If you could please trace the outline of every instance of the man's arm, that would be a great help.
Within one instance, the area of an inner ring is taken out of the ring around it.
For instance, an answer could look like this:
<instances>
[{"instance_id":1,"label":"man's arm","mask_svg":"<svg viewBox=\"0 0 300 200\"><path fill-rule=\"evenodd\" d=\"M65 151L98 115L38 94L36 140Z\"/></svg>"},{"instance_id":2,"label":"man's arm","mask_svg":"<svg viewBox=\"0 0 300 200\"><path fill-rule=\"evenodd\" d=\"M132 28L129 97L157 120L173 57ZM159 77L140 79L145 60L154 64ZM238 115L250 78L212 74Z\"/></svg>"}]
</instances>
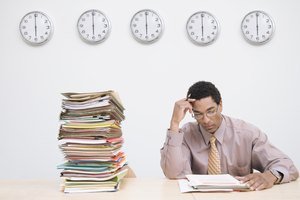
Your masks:
<instances>
[{"instance_id":1,"label":"man's arm","mask_svg":"<svg viewBox=\"0 0 300 200\"><path fill-rule=\"evenodd\" d=\"M179 127L181 122L184 118L187 112L192 112L192 107L191 103L195 101L194 99L181 99L175 103L172 116L170 123L170 127L167 132L166 140L162 149L161 150L161 167L166 177L171 178L184 178L184 174L191 173L190 160L190 152L188 148L184 142L184 135L183 131Z\"/></svg>"},{"instance_id":2,"label":"man's arm","mask_svg":"<svg viewBox=\"0 0 300 200\"><path fill-rule=\"evenodd\" d=\"M239 178L243 182L247 183L252 190L259 190L266 189L271 187L275 184L289 182L295 180L299 177L299 173L295 166L290 158L277 148L271 144L268 140L267 135L262 132L258 129L258 136L254 140L253 144L252 157L252 167L257 170L258 170L264 173L255 173Z\"/></svg>"},{"instance_id":3,"label":"man's arm","mask_svg":"<svg viewBox=\"0 0 300 200\"><path fill-rule=\"evenodd\" d=\"M192 103L196 100L194 99L188 99L184 98L186 99L182 99L176 102L174 106L172 117L170 122L170 126L169 130L172 132L177 133L179 132L179 127L180 123L184 118L186 114L187 111L189 111L189 113L192 113L192 107L191 103Z\"/></svg>"},{"instance_id":4,"label":"man's arm","mask_svg":"<svg viewBox=\"0 0 300 200\"><path fill-rule=\"evenodd\" d=\"M166 177L171 179L180 178L185 178L185 174L190 174L192 173L191 169L190 162L191 157L189 149L183 140L184 133L181 131L177 133L169 131L168 129L166 140L162 149L160 150L161 154L161 167Z\"/></svg>"}]
</instances>

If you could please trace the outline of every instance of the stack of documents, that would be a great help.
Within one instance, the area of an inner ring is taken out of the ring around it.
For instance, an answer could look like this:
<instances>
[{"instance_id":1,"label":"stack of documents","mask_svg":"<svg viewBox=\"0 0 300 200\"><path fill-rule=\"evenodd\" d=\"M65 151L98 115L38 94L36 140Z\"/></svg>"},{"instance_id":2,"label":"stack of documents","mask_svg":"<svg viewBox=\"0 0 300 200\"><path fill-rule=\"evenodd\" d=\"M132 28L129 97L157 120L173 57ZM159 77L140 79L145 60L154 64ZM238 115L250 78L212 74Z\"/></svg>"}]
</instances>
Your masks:
<instances>
[{"instance_id":1,"label":"stack of documents","mask_svg":"<svg viewBox=\"0 0 300 200\"><path fill-rule=\"evenodd\" d=\"M249 190L248 186L245 184L240 183L237 179L232 176L228 174L212 175L207 175L191 174L186 176L187 179L178 180L181 192L220 192L241 191L245 191Z\"/></svg>"},{"instance_id":2,"label":"stack of documents","mask_svg":"<svg viewBox=\"0 0 300 200\"><path fill-rule=\"evenodd\" d=\"M61 124L58 138L59 142L59 146L64 155L66 162L57 167L62 170L61 175L64 181L63 186L63 191L67 193L90 192L117 191L119 187L120 181L127 173L128 169L125 154L121 150L123 142L121 126L121 121L125 119L123 114L124 108L122 105L117 93L113 91L103 91L105 92L83 93L63 93L65 98L62 101L62 110L60 116Z\"/></svg>"}]
</instances>

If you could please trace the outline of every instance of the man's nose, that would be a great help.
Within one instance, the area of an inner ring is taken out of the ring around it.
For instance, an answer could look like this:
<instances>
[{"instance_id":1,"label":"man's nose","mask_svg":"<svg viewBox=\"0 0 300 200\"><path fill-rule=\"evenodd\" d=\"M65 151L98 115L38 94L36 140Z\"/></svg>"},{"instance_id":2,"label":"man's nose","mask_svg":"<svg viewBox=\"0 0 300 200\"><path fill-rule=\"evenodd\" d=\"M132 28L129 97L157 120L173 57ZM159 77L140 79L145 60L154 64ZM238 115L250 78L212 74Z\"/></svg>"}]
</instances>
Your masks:
<instances>
[{"instance_id":1,"label":"man's nose","mask_svg":"<svg viewBox=\"0 0 300 200\"><path fill-rule=\"evenodd\" d=\"M204 114L202 120L204 124L205 122L205 124L209 122L211 120L205 115L207 114Z\"/></svg>"}]
</instances>

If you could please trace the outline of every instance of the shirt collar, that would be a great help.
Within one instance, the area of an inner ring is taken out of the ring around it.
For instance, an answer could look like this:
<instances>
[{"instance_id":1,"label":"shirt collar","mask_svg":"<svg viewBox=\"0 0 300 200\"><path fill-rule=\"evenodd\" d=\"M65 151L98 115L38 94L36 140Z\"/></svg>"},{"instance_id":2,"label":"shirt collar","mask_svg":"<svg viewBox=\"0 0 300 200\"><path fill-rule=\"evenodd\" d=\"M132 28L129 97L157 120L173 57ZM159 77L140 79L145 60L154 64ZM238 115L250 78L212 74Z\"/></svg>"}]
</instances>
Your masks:
<instances>
[{"instance_id":1,"label":"shirt collar","mask_svg":"<svg viewBox=\"0 0 300 200\"><path fill-rule=\"evenodd\" d=\"M222 121L220 126L217 130L213 135L216 137L217 141L221 143L222 144L224 136L224 134L226 127L226 122L223 116L222 117ZM199 125L201 134L202 134L206 145L208 145L211 137L212 137L212 134L208 132L199 124L197 125Z\"/></svg>"}]
</instances>

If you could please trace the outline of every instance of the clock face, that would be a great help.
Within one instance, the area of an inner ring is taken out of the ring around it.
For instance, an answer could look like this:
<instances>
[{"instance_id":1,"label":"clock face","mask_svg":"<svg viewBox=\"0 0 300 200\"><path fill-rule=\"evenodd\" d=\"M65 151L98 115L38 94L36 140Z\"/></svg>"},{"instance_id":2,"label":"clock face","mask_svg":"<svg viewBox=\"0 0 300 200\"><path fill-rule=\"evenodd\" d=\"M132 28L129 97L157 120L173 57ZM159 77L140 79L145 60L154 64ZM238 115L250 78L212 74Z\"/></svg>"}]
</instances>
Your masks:
<instances>
[{"instance_id":1,"label":"clock face","mask_svg":"<svg viewBox=\"0 0 300 200\"><path fill-rule=\"evenodd\" d=\"M219 26L218 22L215 17L211 14L207 12L203 11L200 11L195 13L187 20L186 27L187 33L192 42L193 42L198 45L206 45L210 44L214 42L218 36L219 32Z\"/></svg>"},{"instance_id":2,"label":"clock face","mask_svg":"<svg viewBox=\"0 0 300 200\"><path fill-rule=\"evenodd\" d=\"M22 37L26 42L32 45L40 45L46 43L51 37L53 31L53 27L51 22L49 18L46 14L39 11L34 11L26 14L21 20L19 25L19 29Z\"/></svg>"},{"instance_id":3,"label":"clock face","mask_svg":"<svg viewBox=\"0 0 300 200\"><path fill-rule=\"evenodd\" d=\"M151 43L158 40L158 39L161 35L163 30L163 24L162 20L158 14L154 11L152 10L146 9L138 12L132 17L130 24L131 31L135 39L140 42L145 43Z\"/></svg>"},{"instance_id":4,"label":"clock face","mask_svg":"<svg viewBox=\"0 0 300 200\"><path fill-rule=\"evenodd\" d=\"M262 11L252 11L246 15L242 21L241 26L242 32L244 36L245 39L252 44L263 44L269 41L271 38L274 32L275 28L274 22L273 21L269 15Z\"/></svg>"},{"instance_id":5,"label":"clock face","mask_svg":"<svg viewBox=\"0 0 300 200\"><path fill-rule=\"evenodd\" d=\"M110 23L108 19L101 11L97 10L89 10L85 12L79 17L77 24L77 28L79 33L81 37L85 42L93 44L102 42L103 41L108 37L111 28Z\"/></svg>"}]
</instances>

